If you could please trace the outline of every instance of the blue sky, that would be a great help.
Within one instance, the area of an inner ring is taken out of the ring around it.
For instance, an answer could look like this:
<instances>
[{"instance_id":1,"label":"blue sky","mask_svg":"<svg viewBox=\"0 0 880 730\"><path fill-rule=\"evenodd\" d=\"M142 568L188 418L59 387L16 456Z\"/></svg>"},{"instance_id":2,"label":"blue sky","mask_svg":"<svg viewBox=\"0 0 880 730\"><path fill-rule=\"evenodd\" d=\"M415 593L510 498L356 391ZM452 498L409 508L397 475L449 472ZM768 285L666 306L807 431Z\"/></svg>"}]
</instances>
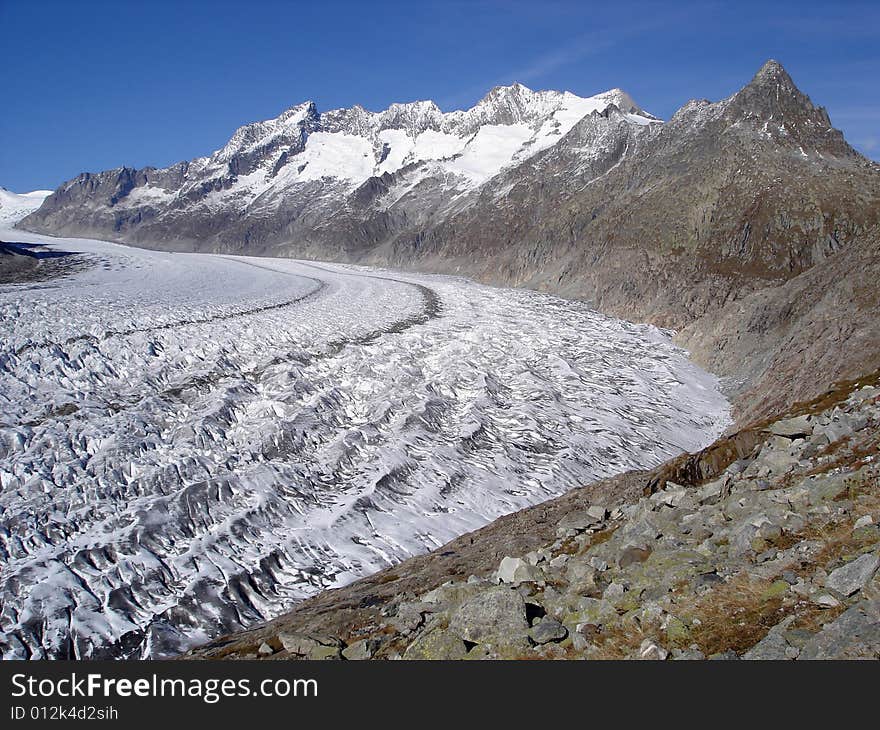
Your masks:
<instances>
[{"instance_id":1,"label":"blue sky","mask_svg":"<svg viewBox=\"0 0 880 730\"><path fill-rule=\"evenodd\" d=\"M206 154L222 145L238 125L272 116L310 98L323 110L359 103L369 109L380 110L392 102L432 98L444 109L470 107L493 86L519 81L532 88L557 88L587 96L616 86L627 90L642 107L665 119L690 98L722 98L745 84L767 57L779 59L814 102L827 107L833 122L861 152L880 160L880 2L723 3L597 2L315 2L252 0L245 2L0 0L0 36L3 40L0 128L0 185L16 191L54 187L81 172L121 166L160 166Z\"/></svg>"}]
</instances>

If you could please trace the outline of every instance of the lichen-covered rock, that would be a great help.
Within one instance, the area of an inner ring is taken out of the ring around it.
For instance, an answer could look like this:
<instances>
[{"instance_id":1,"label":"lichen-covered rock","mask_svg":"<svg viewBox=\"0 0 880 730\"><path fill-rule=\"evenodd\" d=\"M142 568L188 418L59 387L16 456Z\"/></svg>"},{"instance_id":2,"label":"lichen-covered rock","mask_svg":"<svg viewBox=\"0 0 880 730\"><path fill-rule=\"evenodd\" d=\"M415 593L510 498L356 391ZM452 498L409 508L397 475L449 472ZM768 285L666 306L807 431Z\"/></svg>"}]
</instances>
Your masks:
<instances>
[{"instance_id":1,"label":"lichen-covered rock","mask_svg":"<svg viewBox=\"0 0 880 730\"><path fill-rule=\"evenodd\" d=\"M467 654L467 647L460 637L450 631L439 628L434 628L420 634L407 648L403 656L405 660L452 660L463 659Z\"/></svg>"},{"instance_id":2,"label":"lichen-covered rock","mask_svg":"<svg viewBox=\"0 0 880 730\"><path fill-rule=\"evenodd\" d=\"M449 630L462 639L473 643L514 644L526 644L529 627L527 622L525 601L519 593L508 588L499 586L487 589L464 602L453 614L449 624Z\"/></svg>"}]
</instances>

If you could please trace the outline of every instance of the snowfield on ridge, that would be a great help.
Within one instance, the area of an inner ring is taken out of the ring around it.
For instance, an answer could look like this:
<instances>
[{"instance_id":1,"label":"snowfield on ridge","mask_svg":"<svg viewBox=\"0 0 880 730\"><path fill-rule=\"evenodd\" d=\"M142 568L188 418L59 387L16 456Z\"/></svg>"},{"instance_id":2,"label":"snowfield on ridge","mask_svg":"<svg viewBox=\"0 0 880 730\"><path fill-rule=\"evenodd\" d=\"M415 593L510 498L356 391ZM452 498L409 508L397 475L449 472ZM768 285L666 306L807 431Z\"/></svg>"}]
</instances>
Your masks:
<instances>
[{"instance_id":1,"label":"snowfield on ridge","mask_svg":"<svg viewBox=\"0 0 880 730\"><path fill-rule=\"evenodd\" d=\"M157 252L84 239L53 239L17 231L0 231L2 240L46 244L89 263L67 277L0 287L0 647L5 658L128 658L169 656L215 636L276 616L301 598L436 547L500 516L612 473L649 466L713 441L730 420L715 378L697 368L660 330L603 317L582 304L528 291L491 288L460 279L282 259Z\"/></svg>"}]
</instances>

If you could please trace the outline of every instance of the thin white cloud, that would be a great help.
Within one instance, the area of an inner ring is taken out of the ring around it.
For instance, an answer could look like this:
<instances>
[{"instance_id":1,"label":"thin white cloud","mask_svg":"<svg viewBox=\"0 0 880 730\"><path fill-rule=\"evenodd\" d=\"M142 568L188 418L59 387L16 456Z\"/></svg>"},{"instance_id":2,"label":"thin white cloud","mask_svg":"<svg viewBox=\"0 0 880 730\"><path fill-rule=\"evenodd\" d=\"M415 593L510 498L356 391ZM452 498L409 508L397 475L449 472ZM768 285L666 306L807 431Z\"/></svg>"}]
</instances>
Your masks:
<instances>
[{"instance_id":1,"label":"thin white cloud","mask_svg":"<svg viewBox=\"0 0 880 730\"><path fill-rule=\"evenodd\" d=\"M518 82L529 84L549 75L557 70L625 44L635 38L648 32L661 31L664 27L675 26L680 22L693 21L696 14L710 14L715 11L716 3L708 3L696 6L685 5L677 9L624 27L603 28L580 34L553 49L534 57L524 65L478 87L474 86L453 95L440 99L440 106L444 109L459 108L493 87Z\"/></svg>"}]
</instances>

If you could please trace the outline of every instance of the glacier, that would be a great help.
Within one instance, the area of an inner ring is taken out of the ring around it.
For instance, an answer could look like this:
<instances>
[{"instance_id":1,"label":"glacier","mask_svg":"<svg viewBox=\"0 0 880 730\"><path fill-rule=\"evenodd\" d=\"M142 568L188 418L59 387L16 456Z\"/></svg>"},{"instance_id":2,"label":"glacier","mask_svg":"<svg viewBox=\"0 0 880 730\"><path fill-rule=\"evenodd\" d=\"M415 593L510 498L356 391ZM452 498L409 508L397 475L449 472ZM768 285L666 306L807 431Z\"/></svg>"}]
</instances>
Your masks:
<instances>
[{"instance_id":1,"label":"glacier","mask_svg":"<svg viewBox=\"0 0 880 730\"><path fill-rule=\"evenodd\" d=\"M45 200L54 191L48 190L37 190L19 194L0 186L0 226L11 226L40 207Z\"/></svg>"},{"instance_id":2,"label":"glacier","mask_svg":"<svg viewBox=\"0 0 880 730\"><path fill-rule=\"evenodd\" d=\"M288 259L154 251L85 239L48 238L18 230L2 230L0 240L39 244L73 254L82 264L54 279L0 286L0 646L4 658L159 658L177 654L202 641L276 616L303 598L429 550L501 516L614 473L653 465L711 442L731 421L716 378L696 367L663 330L604 317L585 304L526 290L494 288L457 278Z\"/></svg>"}]
</instances>

